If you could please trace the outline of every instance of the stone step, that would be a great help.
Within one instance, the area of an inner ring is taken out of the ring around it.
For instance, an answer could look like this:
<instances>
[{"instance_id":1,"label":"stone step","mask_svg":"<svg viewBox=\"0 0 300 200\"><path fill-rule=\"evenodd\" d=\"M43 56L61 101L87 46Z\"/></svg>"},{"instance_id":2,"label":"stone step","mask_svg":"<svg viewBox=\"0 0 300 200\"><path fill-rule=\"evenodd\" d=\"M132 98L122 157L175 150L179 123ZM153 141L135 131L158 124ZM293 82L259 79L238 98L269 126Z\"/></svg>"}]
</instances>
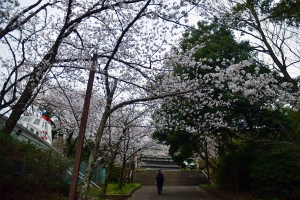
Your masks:
<instances>
[{"instance_id":1,"label":"stone step","mask_svg":"<svg viewBox=\"0 0 300 200\"><path fill-rule=\"evenodd\" d=\"M172 164L168 165L156 164L148 164L144 165L138 167L140 168L145 168L154 169L152 168L156 169L160 169L159 168L163 169L164 168L169 168L167 169L171 168L178 169L179 171L180 167L177 165L170 165Z\"/></svg>"},{"instance_id":2,"label":"stone step","mask_svg":"<svg viewBox=\"0 0 300 200\"><path fill-rule=\"evenodd\" d=\"M203 173L202 171L165 171L161 170L164 175L165 179L164 185L187 185L191 186L193 185L195 186L206 183L206 177ZM143 185L151 185L155 184L155 179L156 171L142 171L140 172L135 172L133 178L134 178L134 182L137 182Z\"/></svg>"}]
</instances>

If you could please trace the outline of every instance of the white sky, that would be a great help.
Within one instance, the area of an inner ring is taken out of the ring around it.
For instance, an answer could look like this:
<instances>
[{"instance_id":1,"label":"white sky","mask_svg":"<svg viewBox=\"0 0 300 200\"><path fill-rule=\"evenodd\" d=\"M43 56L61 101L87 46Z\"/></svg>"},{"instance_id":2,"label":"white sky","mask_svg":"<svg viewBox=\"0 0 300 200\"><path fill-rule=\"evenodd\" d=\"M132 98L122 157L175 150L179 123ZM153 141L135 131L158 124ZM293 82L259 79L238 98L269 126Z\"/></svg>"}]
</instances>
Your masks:
<instances>
[{"instance_id":1,"label":"white sky","mask_svg":"<svg viewBox=\"0 0 300 200\"><path fill-rule=\"evenodd\" d=\"M193 12L189 14L189 24L192 25L196 26L198 21L202 19L201 18L196 12ZM288 71L292 77L300 76L300 69L295 67L290 67L289 66ZM36 2L38 1L36 0L19 0L19 3L23 6L27 6L31 5ZM5 52L5 48L3 48L3 44L0 43L0 47L1 51L0 52L0 56L5 57L6 57L7 53ZM268 60L268 57L265 55L261 55L260 58L264 60ZM4 70L1 66L0 68L0 72L5 72L6 74L6 70ZM246 36L241 39L248 39L247 36ZM180 1L178 0L173 0L178 2ZM45 3L48 0L44 0ZM238 36L237 36L237 38L242 38Z\"/></svg>"}]
</instances>

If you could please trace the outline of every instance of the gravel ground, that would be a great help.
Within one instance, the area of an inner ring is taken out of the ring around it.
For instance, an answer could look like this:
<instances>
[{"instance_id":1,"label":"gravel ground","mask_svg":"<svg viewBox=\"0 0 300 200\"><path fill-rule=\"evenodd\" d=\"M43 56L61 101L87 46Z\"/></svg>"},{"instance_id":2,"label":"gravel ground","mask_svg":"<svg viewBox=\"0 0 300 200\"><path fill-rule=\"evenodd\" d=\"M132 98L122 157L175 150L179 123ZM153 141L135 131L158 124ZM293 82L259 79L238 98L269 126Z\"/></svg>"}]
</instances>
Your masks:
<instances>
[{"instance_id":1,"label":"gravel ground","mask_svg":"<svg viewBox=\"0 0 300 200\"><path fill-rule=\"evenodd\" d=\"M199 187L197 186L164 186L163 188L162 195L157 195L157 190L155 185L151 186L144 186L140 189L134 192L130 198L127 199L130 200L157 200L155 199L164 200L223 200L219 198L208 193Z\"/></svg>"}]
</instances>

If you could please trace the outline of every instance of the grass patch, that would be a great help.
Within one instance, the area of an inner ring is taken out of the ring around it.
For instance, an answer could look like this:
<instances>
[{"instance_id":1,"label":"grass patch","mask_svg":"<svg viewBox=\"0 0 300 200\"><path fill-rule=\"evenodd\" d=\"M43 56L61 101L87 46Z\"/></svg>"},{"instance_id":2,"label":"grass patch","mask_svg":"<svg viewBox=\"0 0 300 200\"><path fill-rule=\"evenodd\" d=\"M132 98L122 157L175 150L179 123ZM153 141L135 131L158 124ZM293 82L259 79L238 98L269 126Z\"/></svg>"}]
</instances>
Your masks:
<instances>
[{"instance_id":1,"label":"grass patch","mask_svg":"<svg viewBox=\"0 0 300 200\"><path fill-rule=\"evenodd\" d=\"M123 186L123 190L121 193L120 187L119 189L118 183L109 183L108 185L106 194L108 195L115 194L130 194L131 191L136 188L140 186L142 186L138 183L132 183L126 184Z\"/></svg>"},{"instance_id":2,"label":"grass patch","mask_svg":"<svg viewBox=\"0 0 300 200\"><path fill-rule=\"evenodd\" d=\"M95 187L89 187L88 191L88 195L87 193L88 197L92 198L90 197L99 197L101 192L101 190L99 188Z\"/></svg>"}]
</instances>

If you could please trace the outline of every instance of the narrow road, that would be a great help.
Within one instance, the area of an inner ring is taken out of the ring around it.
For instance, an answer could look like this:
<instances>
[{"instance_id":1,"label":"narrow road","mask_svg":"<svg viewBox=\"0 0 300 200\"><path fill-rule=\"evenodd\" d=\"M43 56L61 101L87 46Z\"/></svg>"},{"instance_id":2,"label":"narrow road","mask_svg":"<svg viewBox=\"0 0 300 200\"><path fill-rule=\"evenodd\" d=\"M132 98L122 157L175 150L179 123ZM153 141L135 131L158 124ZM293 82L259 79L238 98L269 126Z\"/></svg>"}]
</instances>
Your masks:
<instances>
[{"instance_id":1,"label":"narrow road","mask_svg":"<svg viewBox=\"0 0 300 200\"><path fill-rule=\"evenodd\" d=\"M162 195L157 195L157 190L155 185L151 186L144 186L140 189L134 192L130 198L127 199L130 200L157 200L155 199L162 200L223 200L208 193L197 186L164 186L163 188Z\"/></svg>"}]
</instances>

